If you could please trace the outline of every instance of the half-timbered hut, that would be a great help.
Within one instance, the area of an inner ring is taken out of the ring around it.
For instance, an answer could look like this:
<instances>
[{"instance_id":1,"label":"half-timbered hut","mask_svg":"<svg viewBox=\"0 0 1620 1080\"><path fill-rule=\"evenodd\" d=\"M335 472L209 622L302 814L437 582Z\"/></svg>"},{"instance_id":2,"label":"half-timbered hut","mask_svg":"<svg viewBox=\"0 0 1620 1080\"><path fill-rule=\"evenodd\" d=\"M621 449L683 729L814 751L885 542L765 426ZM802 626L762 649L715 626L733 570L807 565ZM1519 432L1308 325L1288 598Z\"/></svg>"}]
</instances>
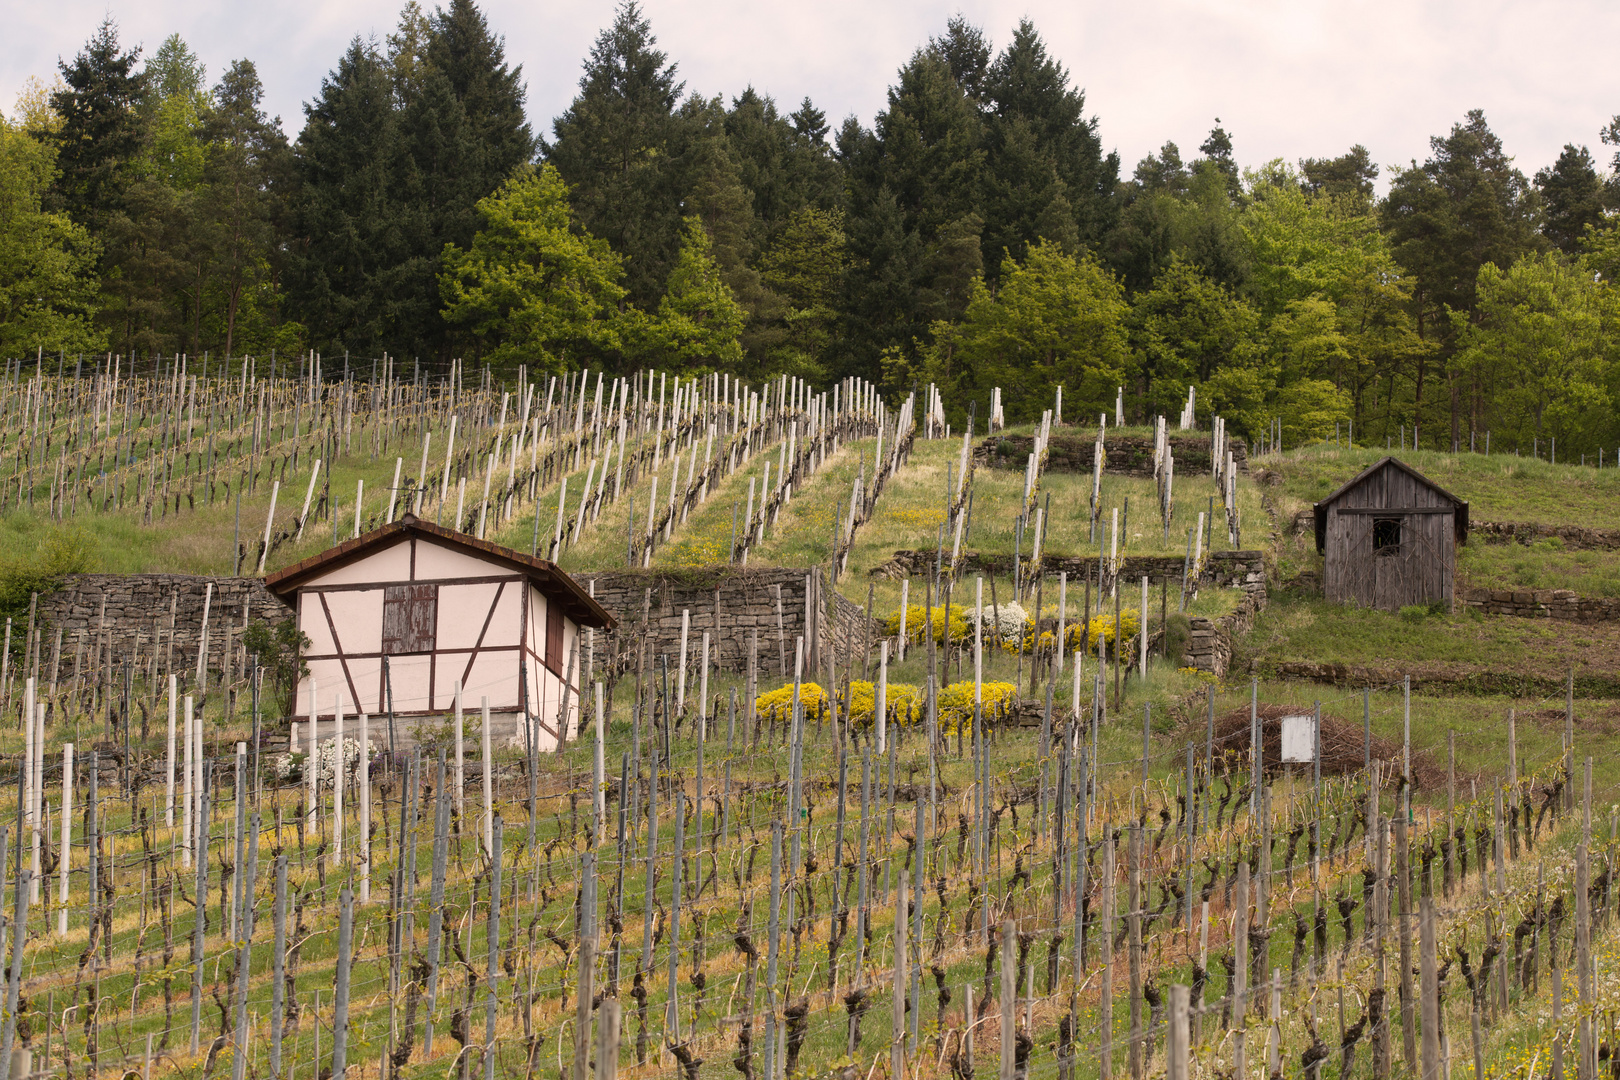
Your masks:
<instances>
[{"instance_id":1,"label":"half-timbered hut","mask_svg":"<svg viewBox=\"0 0 1620 1080\"><path fill-rule=\"evenodd\" d=\"M1323 582L1326 599L1392 611L1411 605L1452 604L1454 600L1456 545L1467 541L1469 505L1394 457L1385 457L1314 506L1316 548L1323 557Z\"/></svg>"},{"instance_id":2,"label":"half-timbered hut","mask_svg":"<svg viewBox=\"0 0 1620 1080\"><path fill-rule=\"evenodd\" d=\"M531 719L539 750L555 746L560 731L566 740L576 731L586 644L581 629L611 629L616 621L577 582L550 562L407 516L267 576L266 587L296 611L297 625L310 641L304 658L310 672L300 683L292 720L308 720L312 697L317 719L332 718L340 703L346 714L404 717L441 716L453 708L458 688L465 711L476 712L485 698L493 714Z\"/></svg>"}]
</instances>

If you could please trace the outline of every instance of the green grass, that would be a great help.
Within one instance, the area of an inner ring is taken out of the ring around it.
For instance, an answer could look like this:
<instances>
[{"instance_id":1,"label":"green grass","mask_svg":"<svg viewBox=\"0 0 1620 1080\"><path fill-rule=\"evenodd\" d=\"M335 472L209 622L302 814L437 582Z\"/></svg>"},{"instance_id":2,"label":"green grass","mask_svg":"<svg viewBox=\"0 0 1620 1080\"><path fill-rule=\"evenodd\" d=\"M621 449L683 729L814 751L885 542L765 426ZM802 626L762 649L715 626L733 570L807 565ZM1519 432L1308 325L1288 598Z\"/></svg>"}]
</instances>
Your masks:
<instances>
[{"instance_id":1,"label":"green grass","mask_svg":"<svg viewBox=\"0 0 1620 1080\"><path fill-rule=\"evenodd\" d=\"M1607 678L1612 670L1612 651L1620 642L1620 627L1489 616L1467 611L1452 615L1411 608L1396 614L1280 593L1258 618L1251 633L1236 644L1234 664L1242 671L1252 662L1262 670L1274 670L1277 664L1291 661L1367 666L1381 671L1447 678L1488 672L1505 678L1524 677L1561 682L1568 671Z\"/></svg>"},{"instance_id":2,"label":"green grass","mask_svg":"<svg viewBox=\"0 0 1620 1080\"><path fill-rule=\"evenodd\" d=\"M1620 597L1620 550L1568 550L1560 538L1550 537L1527 544L1483 544L1477 537L1457 549L1457 571L1460 584L1473 587L1529 589L1567 589L1588 597Z\"/></svg>"},{"instance_id":3,"label":"green grass","mask_svg":"<svg viewBox=\"0 0 1620 1080\"><path fill-rule=\"evenodd\" d=\"M182 493L181 511L175 512L172 493L167 507L152 507L150 523L144 520L145 510L128 502L121 508L101 510L87 505L81 494L78 511L61 524L52 522L37 499L34 511L14 509L0 518L0 558L26 553L37 547L49 531L60 529L74 533L87 545L91 571L107 573L148 573L231 574L233 540L247 550L242 573L253 574L275 483L266 470L237 504L235 488L239 474L234 464L221 464L212 501L208 501L206 479L178 475L171 490ZM414 494L412 480L420 463L421 440L407 441L374 458L362 451L340 457L333 469L323 462L311 504L313 512L329 483L334 509L309 522L302 539L281 541L265 560L269 572L331 547L335 539L347 540L354 534L357 482L364 481L360 532L379 526L386 513L396 456L404 459L396 518ZM306 445L295 470L288 466L284 480L279 465L273 479L281 481L275 504L275 533L295 530L317 453ZM443 434L436 432L428 473L433 495L425 500L424 515L450 525L457 504L454 478L443 510L437 504L438 479L442 474ZM482 469L468 477L464 516L475 525L482 492ZM357 432L355 446L370 445L370 439ZM222 481L232 484L229 497Z\"/></svg>"},{"instance_id":4,"label":"green grass","mask_svg":"<svg viewBox=\"0 0 1620 1080\"><path fill-rule=\"evenodd\" d=\"M1395 455L1470 504L1470 520L1620 529L1620 471L1500 455L1443 454L1431 451L1409 451ZM1489 542L1477 531L1457 551L1457 576L1461 588L1569 589L1583 596L1603 597L1620 596L1620 551L1570 549L1561 538L1546 538L1529 543ZM1310 527L1293 533L1293 521L1366 467L1387 456L1376 449L1335 450L1329 446L1315 446L1257 460L1254 468L1267 470L1280 485L1270 487L1282 533L1272 552L1280 579L1286 582L1302 572L1320 573L1321 563Z\"/></svg>"}]
</instances>

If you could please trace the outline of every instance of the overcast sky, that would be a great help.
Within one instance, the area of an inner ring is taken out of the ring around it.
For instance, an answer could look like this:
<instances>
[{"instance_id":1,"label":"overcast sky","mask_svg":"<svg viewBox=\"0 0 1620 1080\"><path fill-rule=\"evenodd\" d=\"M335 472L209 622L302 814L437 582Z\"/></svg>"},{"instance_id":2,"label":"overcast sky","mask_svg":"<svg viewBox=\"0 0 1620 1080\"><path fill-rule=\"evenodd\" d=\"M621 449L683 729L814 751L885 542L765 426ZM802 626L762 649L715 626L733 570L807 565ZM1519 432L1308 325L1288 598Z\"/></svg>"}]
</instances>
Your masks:
<instances>
[{"instance_id":1,"label":"overcast sky","mask_svg":"<svg viewBox=\"0 0 1620 1080\"><path fill-rule=\"evenodd\" d=\"M896 0L823 0L782 4L756 0L645 0L645 12L690 92L736 94L750 83L790 109L808 94L835 125L851 112L869 126L899 65L958 9L1001 46L1020 17L1029 16L1087 96L1105 147L1119 150L1125 170L1169 139L1190 158L1217 116L1232 134L1241 165L1338 154L1360 141L1384 167L1426 157L1429 136L1444 132L1470 108L1480 108L1526 174L1552 162L1565 142L1585 143L1604 164L1613 152L1599 145L1598 131L1620 108L1620 88L1601 47L1620 38L1620 4L1578 0L1563 3L1491 0L1338 0L1137 0L1128 4L1065 0L966 0L959 4ZM211 82L232 58L252 57L266 86L268 105L295 138L307 103L352 36L384 36L397 21L397 0L279 0L273 3L198 3L185 0L3 0L6 33L0 36L0 102L7 108L30 74L49 78L59 57L72 58L106 12L119 23L124 39L151 51L170 33L179 32L206 63ZM491 26L506 37L508 59L524 66L530 119L544 133L575 92L583 60L597 32L613 18L613 0L483 0Z\"/></svg>"}]
</instances>

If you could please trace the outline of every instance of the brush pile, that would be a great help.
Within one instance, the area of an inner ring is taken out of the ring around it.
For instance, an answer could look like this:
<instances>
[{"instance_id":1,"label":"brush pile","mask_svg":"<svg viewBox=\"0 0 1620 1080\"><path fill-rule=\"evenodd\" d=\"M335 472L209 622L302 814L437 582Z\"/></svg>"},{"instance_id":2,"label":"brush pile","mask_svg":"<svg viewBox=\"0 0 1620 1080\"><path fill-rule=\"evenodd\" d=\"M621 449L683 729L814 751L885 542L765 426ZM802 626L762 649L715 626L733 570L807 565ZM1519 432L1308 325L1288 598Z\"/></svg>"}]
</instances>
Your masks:
<instances>
[{"instance_id":1,"label":"brush pile","mask_svg":"<svg viewBox=\"0 0 1620 1080\"><path fill-rule=\"evenodd\" d=\"M1368 749L1364 742L1363 725L1324 712L1321 719L1321 768L1324 776L1353 774L1363 770ZM1248 706L1215 716L1214 754L1217 761L1226 761L1231 769L1244 768L1251 750L1251 714ZM1270 776L1282 773L1281 732L1283 718L1287 716L1313 716L1315 706L1266 704L1258 707L1265 770ZM1413 783L1417 789L1437 789L1445 783L1445 769L1426 753L1414 751L1411 764ZM1402 750L1398 743L1373 734L1370 741L1370 758L1385 762L1384 776L1391 781L1397 780L1401 772ZM1310 765L1294 766L1309 773Z\"/></svg>"}]
</instances>

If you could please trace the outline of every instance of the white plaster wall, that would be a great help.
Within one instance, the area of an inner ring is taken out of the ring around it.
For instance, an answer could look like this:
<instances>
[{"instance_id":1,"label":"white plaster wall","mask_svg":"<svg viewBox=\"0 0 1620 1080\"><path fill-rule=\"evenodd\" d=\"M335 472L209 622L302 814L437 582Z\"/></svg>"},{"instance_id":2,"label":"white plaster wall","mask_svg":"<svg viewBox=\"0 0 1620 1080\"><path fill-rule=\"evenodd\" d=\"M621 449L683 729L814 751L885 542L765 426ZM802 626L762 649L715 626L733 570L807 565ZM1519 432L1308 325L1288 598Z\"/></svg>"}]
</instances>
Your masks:
<instances>
[{"instance_id":1,"label":"white plaster wall","mask_svg":"<svg viewBox=\"0 0 1620 1080\"><path fill-rule=\"evenodd\" d=\"M395 712L414 712L427 710L433 707L428 700L429 679L432 656L427 654L389 656L389 677L393 692ZM441 696L445 704L449 703L450 695L444 692Z\"/></svg>"},{"instance_id":2,"label":"white plaster wall","mask_svg":"<svg viewBox=\"0 0 1620 1080\"><path fill-rule=\"evenodd\" d=\"M331 585L402 581L410 578L410 546L408 538L403 537L389 546L372 552L352 562L317 575L304 583L303 588L318 588Z\"/></svg>"},{"instance_id":3,"label":"white plaster wall","mask_svg":"<svg viewBox=\"0 0 1620 1080\"><path fill-rule=\"evenodd\" d=\"M330 591L317 597L306 593L305 603L311 609L306 620L318 625L319 630L330 639L330 632L322 606L322 599L330 614L332 627L336 629L337 639L345 654L381 652L381 646L384 591L380 589ZM311 648L312 653L338 650ZM316 636L307 629L313 643Z\"/></svg>"},{"instance_id":4,"label":"white plaster wall","mask_svg":"<svg viewBox=\"0 0 1620 1080\"><path fill-rule=\"evenodd\" d=\"M470 584L442 584L439 588L436 645L439 650L470 649L477 643L498 591L503 594L485 637L485 644L494 644L493 637L501 637L504 643L516 643L517 629L519 582L502 583L486 582ZM509 602L506 592L512 594Z\"/></svg>"},{"instance_id":5,"label":"white plaster wall","mask_svg":"<svg viewBox=\"0 0 1620 1080\"><path fill-rule=\"evenodd\" d=\"M422 537L417 537L416 580L442 580L475 577L484 577L511 572L504 566L473 557L467 553L449 548Z\"/></svg>"}]
</instances>

